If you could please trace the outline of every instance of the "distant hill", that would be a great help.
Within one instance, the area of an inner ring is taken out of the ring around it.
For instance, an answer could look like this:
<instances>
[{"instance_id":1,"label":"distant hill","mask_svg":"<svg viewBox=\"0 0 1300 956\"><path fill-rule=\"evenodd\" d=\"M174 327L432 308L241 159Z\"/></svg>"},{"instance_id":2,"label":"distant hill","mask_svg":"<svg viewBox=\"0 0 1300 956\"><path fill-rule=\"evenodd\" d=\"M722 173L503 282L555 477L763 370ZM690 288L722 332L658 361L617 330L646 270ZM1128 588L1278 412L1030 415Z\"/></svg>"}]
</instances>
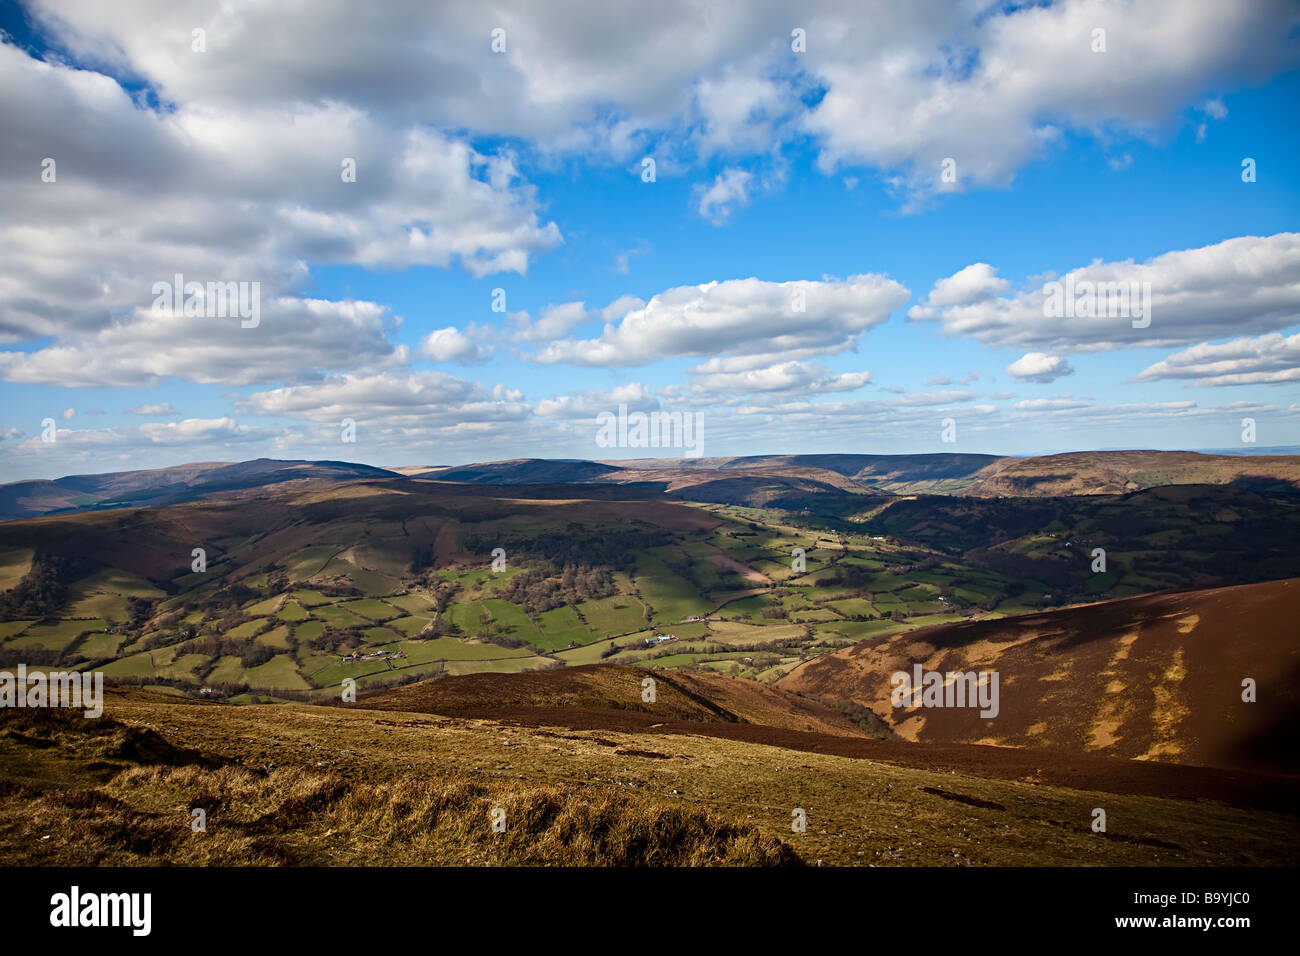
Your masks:
<instances>
[{"instance_id":1,"label":"distant hill","mask_svg":"<svg viewBox=\"0 0 1300 956\"><path fill-rule=\"evenodd\" d=\"M1258 491L1300 492L1300 455L1236 455L1170 451L1139 450L1080 452L1023 458L976 454L860 455L855 454L791 455L609 461L550 461L533 459L465 466L421 473L421 477L464 482L503 484L579 482L664 482L664 491L693 500L762 506L779 497L789 509L792 495L867 491L891 495L952 495L982 497L1046 497L1127 493L1167 485L1232 484Z\"/></svg>"},{"instance_id":2,"label":"distant hill","mask_svg":"<svg viewBox=\"0 0 1300 956\"><path fill-rule=\"evenodd\" d=\"M1300 455L1218 455L1189 452L1140 450L1132 451L1080 452L1029 458L1001 458L975 473L973 485L964 493L981 496L1036 497L1087 494L1120 494L1159 486L1201 484L1232 484L1260 491L1294 491L1300 489Z\"/></svg>"},{"instance_id":3,"label":"distant hill","mask_svg":"<svg viewBox=\"0 0 1300 956\"><path fill-rule=\"evenodd\" d=\"M393 477L394 473L368 465L333 461L290 461L259 459L240 463L195 463L160 469L73 476L52 480L25 481L0 486L0 522L49 514L125 507L158 506L196 500L218 493L245 489L304 479L346 481L366 478Z\"/></svg>"},{"instance_id":4,"label":"distant hill","mask_svg":"<svg viewBox=\"0 0 1300 956\"><path fill-rule=\"evenodd\" d=\"M544 484L588 482L619 470L616 466L591 461L579 460L520 459L430 470L419 472L419 477L455 482L468 482L492 484Z\"/></svg>"},{"instance_id":5,"label":"distant hill","mask_svg":"<svg viewBox=\"0 0 1300 956\"><path fill-rule=\"evenodd\" d=\"M1300 615L1300 578L1239 586L1156 594L1001 619L946 624L864 641L801 665L778 682L779 687L821 699L850 700L871 709L904 738L931 743L965 743L1038 748L1207 766L1298 771L1300 765L1291 742L1300 726L1300 654L1295 627ZM928 671L998 671L1001 711L990 720L967 708L893 708L890 675L918 663ZM1248 677L1257 681L1258 702L1242 702L1242 680Z\"/></svg>"},{"instance_id":6,"label":"distant hill","mask_svg":"<svg viewBox=\"0 0 1300 956\"><path fill-rule=\"evenodd\" d=\"M1022 458L950 453L910 455L791 455L614 461L567 459L521 459L454 466L402 466L392 469L338 461L287 461L263 459L239 463L195 463L154 470L120 472L21 482L0 486L0 522L57 513L183 503L218 494L307 479L335 482L398 477L476 485L540 486L589 485L637 485L633 498L660 492L699 502L841 513L868 506L871 496L933 496L1031 498L1125 494L1157 487L1180 485L1232 485L1259 493L1300 492L1300 455L1225 455L1166 451L1100 451Z\"/></svg>"},{"instance_id":7,"label":"distant hill","mask_svg":"<svg viewBox=\"0 0 1300 956\"><path fill-rule=\"evenodd\" d=\"M977 472L1004 459L994 455L938 453L913 455L828 454L822 455L768 455L677 460L653 459L607 462L622 469L604 476L606 480L624 480L624 473L631 472L640 480L647 480L660 471L673 474L680 488L716 478L718 472L748 474L757 472L771 476L781 474L819 479L833 487L842 488L849 484L868 490L897 494L920 493L956 493L971 487ZM847 481L837 481L830 476L839 476Z\"/></svg>"}]
</instances>

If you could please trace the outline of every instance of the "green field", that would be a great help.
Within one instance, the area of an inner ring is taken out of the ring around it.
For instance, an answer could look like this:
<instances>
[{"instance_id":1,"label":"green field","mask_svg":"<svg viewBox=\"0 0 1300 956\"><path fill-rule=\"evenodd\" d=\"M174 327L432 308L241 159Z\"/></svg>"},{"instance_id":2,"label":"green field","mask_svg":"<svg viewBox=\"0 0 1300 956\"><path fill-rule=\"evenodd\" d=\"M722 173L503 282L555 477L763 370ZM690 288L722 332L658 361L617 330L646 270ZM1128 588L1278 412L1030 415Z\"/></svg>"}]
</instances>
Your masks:
<instances>
[{"instance_id":1,"label":"green field","mask_svg":"<svg viewBox=\"0 0 1300 956\"><path fill-rule=\"evenodd\" d=\"M282 621L293 623L307 620L310 616L307 610L300 604L294 601L287 601L284 606L276 615Z\"/></svg>"},{"instance_id":2,"label":"green field","mask_svg":"<svg viewBox=\"0 0 1300 956\"><path fill-rule=\"evenodd\" d=\"M672 571L660 560L649 555L640 555L637 560L637 568L634 579L641 597L652 610L652 622L660 626L676 623L691 615L706 613L710 608L695 586Z\"/></svg>"},{"instance_id":3,"label":"green field","mask_svg":"<svg viewBox=\"0 0 1300 956\"><path fill-rule=\"evenodd\" d=\"M308 690L312 686L299 675L290 656L286 654L280 654L263 664L247 670L244 675L247 682L252 688Z\"/></svg>"},{"instance_id":4,"label":"green field","mask_svg":"<svg viewBox=\"0 0 1300 956\"><path fill-rule=\"evenodd\" d=\"M294 625L293 630L293 636L300 642L307 642L312 640L319 636L324 631L325 625L322 621L309 620Z\"/></svg>"},{"instance_id":5,"label":"green field","mask_svg":"<svg viewBox=\"0 0 1300 956\"><path fill-rule=\"evenodd\" d=\"M264 630L270 623L269 619L265 618L257 618L239 625L229 630L226 635L231 638L239 640L252 637Z\"/></svg>"},{"instance_id":6,"label":"green field","mask_svg":"<svg viewBox=\"0 0 1300 956\"><path fill-rule=\"evenodd\" d=\"M370 619L363 618L340 606L334 605L327 605L314 608L311 612L312 616L331 627L340 629L355 626L364 626L371 623Z\"/></svg>"},{"instance_id":7,"label":"green field","mask_svg":"<svg viewBox=\"0 0 1300 956\"><path fill-rule=\"evenodd\" d=\"M90 620L66 620L51 624L40 624L28 626L20 637L11 638L4 644L7 649L39 649L63 651L79 636L89 632L102 631L109 625L105 619L92 619Z\"/></svg>"},{"instance_id":8,"label":"green field","mask_svg":"<svg viewBox=\"0 0 1300 956\"><path fill-rule=\"evenodd\" d=\"M620 594L616 596L585 601L577 605L577 609L585 620L591 632L598 637L613 636L633 632L646 626L646 618L641 604L633 596Z\"/></svg>"},{"instance_id":9,"label":"green field","mask_svg":"<svg viewBox=\"0 0 1300 956\"><path fill-rule=\"evenodd\" d=\"M387 627L397 631L406 637L413 637L421 633L432 621L432 617L418 616L408 616L395 619L388 622Z\"/></svg>"},{"instance_id":10,"label":"green field","mask_svg":"<svg viewBox=\"0 0 1300 956\"><path fill-rule=\"evenodd\" d=\"M374 599L363 599L350 601L337 605L338 608L375 622L382 622L397 617L401 613L391 605L382 601Z\"/></svg>"},{"instance_id":11,"label":"green field","mask_svg":"<svg viewBox=\"0 0 1300 956\"><path fill-rule=\"evenodd\" d=\"M590 643L594 638L582 623L573 607L563 606L537 615L536 622L542 633L542 638L534 643L549 650L567 647L574 643L581 644Z\"/></svg>"}]
</instances>

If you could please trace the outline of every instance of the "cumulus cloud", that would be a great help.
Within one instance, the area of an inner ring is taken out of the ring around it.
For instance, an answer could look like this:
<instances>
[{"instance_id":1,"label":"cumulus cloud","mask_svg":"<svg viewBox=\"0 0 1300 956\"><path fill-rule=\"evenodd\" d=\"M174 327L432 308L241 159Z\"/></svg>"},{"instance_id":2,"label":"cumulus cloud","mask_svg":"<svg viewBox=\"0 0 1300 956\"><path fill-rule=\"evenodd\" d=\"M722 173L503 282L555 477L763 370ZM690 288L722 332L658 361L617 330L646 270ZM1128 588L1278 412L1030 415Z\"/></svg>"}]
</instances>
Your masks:
<instances>
[{"instance_id":1,"label":"cumulus cloud","mask_svg":"<svg viewBox=\"0 0 1300 956\"><path fill-rule=\"evenodd\" d=\"M593 418L603 412L615 412L620 405L627 405L629 411L653 411L660 408L661 403L652 390L640 383L632 383L609 389L589 389L542 400L536 404L535 413L542 418L581 420Z\"/></svg>"},{"instance_id":2,"label":"cumulus cloud","mask_svg":"<svg viewBox=\"0 0 1300 956\"><path fill-rule=\"evenodd\" d=\"M613 367L641 365L662 357L701 355L763 355L765 364L843 351L853 346L863 332L882 323L907 300L907 290L900 284L883 276L867 274L839 280L772 282L749 278L673 288L652 297L643 307L632 309L595 339L567 339L550 344L536 355L537 362ZM735 367L708 370L736 371Z\"/></svg>"},{"instance_id":3,"label":"cumulus cloud","mask_svg":"<svg viewBox=\"0 0 1300 956\"><path fill-rule=\"evenodd\" d=\"M1074 370L1065 359L1039 352L1029 352L1008 366L1006 371L1019 381L1026 382L1049 383L1059 378L1072 374Z\"/></svg>"},{"instance_id":4,"label":"cumulus cloud","mask_svg":"<svg viewBox=\"0 0 1300 956\"><path fill-rule=\"evenodd\" d=\"M1300 333L1285 337L1278 332L1252 338L1243 338L1217 345L1202 343L1174 354L1150 366L1136 376L1136 381L1154 381L1164 379L1192 380L1199 386L1227 386L1257 384L1280 384L1300 381Z\"/></svg>"},{"instance_id":5,"label":"cumulus cloud","mask_svg":"<svg viewBox=\"0 0 1300 956\"><path fill-rule=\"evenodd\" d=\"M223 441L238 440L260 440L265 432L250 426L240 425L234 418L224 417L217 419L190 419L168 423L149 423L138 426L137 432L151 443L176 445L208 442L219 439Z\"/></svg>"},{"instance_id":6,"label":"cumulus cloud","mask_svg":"<svg viewBox=\"0 0 1300 956\"><path fill-rule=\"evenodd\" d=\"M607 323L614 321L633 311L641 309L646 305L643 299L633 295L623 295L614 300L601 311L601 319Z\"/></svg>"},{"instance_id":7,"label":"cumulus cloud","mask_svg":"<svg viewBox=\"0 0 1300 956\"><path fill-rule=\"evenodd\" d=\"M1010 283L996 275L997 270L986 263L975 263L960 270L952 276L938 280L924 303L932 307L965 305L988 298L1009 288Z\"/></svg>"},{"instance_id":8,"label":"cumulus cloud","mask_svg":"<svg viewBox=\"0 0 1300 956\"><path fill-rule=\"evenodd\" d=\"M1187 344L1242 334L1279 331L1300 321L1300 233L1281 233L1270 236L1243 236L1195 249L1168 252L1146 261L1095 262L1055 279L1062 289L1095 290L1093 316L1056 314L1049 299L1052 289L1046 284L1005 295L986 294L957 304L922 303L907 310L909 320L938 322L946 334L972 337L989 346L1036 348L1045 352L1087 352L1129 347L1156 347ZM1111 307L1110 289L1126 288L1133 294L1129 308ZM1151 299L1144 302L1146 288Z\"/></svg>"},{"instance_id":9,"label":"cumulus cloud","mask_svg":"<svg viewBox=\"0 0 1300 956\"><path fill-rule=\"evenodd\" d=\"M199 383L244 385L319 379L327 371L402 363L409 357L405 348L391 344L384 325L389 311L379 304L355 300L340 302L286 297L264 302L260 324L253 328L243 328L239 318L207 318L141 309L121 321L94 332L74 333L36 351L0 351L0 377L9 382L71 386L145 386L180 378Z\"/></svg>"},{"instance_id":10,"label":"cumulus cloud","mask_svg":"<svg viewBox=\"0 0 1300 956\"><path fill-rule=\"evenodd\" d=\"M73 53L145 80L167 101L252 110L288 103L340 103L404 128L419 123L528 140L545 151L604 153L622 161L670 139L688 144L696 157L766 154L795 137L810 136L820 145L823 169L863 165L886 171L910 189L931 190L943 157L956 158L961 184L1003 183L1069 131L1082 135L1150 137L1171 126L1211 88L1262 79L1293 64L1296 9L1284 0L1239 4L1189 4L1166 0L1119 6L1098 0L1067 0L1050 6L962 4L932 0L906 4L810 3L799 18L807 30L807 53L791 57L789 5L741 0L665 0L648 9L586 3L553 10L532 3L398 0L361 9L343 0L318 0L307 19L278 4L190 6L152 0L32 0L32 14ZM188 53L193 27L207 30L209 53ZM1093 53L1092 30L1102 24L1110 32L1109 52ZM491 53L488 34L496 26L506 30L506 52Z\"/></svg>"},{"instance_id":11,"label":"cumulus cloud","mask_svg":"<svg viewBox=\"0 0 1300 956\"><path fill-rule=\"evenodd\" d=\"M588 319L588 313L582 301L546 306L539 314L536 319L532 319L527 312L517 313L511 316L513 327L513 337L515 341L529 343L552 342L565 336L575 327ZM617 301L640 301L628 296Z\"/></svg>"},{"instance_id":12,"label":"cumulus cloud","mask_svg":"<svg viewBox=\"0 0 1300 956\"><path fill-rule=\"evenodd\" d=\"M455 327L447 327L430 332L420 343L420 354L427 356L435 362L458 362L464 364L470 364L484 361L490 354L490 350L481 346Z\"/></svg>"},{"instance_id":13,"label":"cumulus cloud","mask_svg":"<svg viewBox=\"0 0 1300 956\"><path fill-rule=\"evenodd\" d=\"M317 384L291 386L250 394L238 404L250 413L336 423L346 418L370 425L423 425L431 427L490 422L520 422L532 414L520 391L499 384L491 388L437 371L409 372L390 371L371 374L341 374Z\"/></svg>"},{"instance_id":14,"label":"cumulus cloud","mask_svg":"<svg viewBox=\"0 0 1300 956\"><path fill-rule=\"evenodd\" d=\"M679 394L696 396L747 395L756 393L795 392L813 394L853 391L869 383L873 373L869 371L836 373L822 364L792 361L760 368L725 371L706 371L701 367L692 370L692 379Z\"/></svg>"},{"instance_id":15,"label":"cumulus cloud","mask_svg":"<svg viewBox=\"0 0 1300 956\"><path fill-rule=\"evenodd\" d=\"M165 402L146 404L127 408L127 410L130 414L149 417L156 416L169 416L179 414L170 402Z\"/></svg>"},{"instance_id":16,"label":"cumulus cloud","mask_svg":"<svg viewBox=\"0 0 1300 956\"><path fill-rule=\"evenodd\" d=\"M810 59L818 51L812 66L828 90L803 123L824 144L820 163L827 171L855 162L897 171L896 181L912 191L939 191L941 163L955 159L958 186L1008 183L1020 167L1041 155L1068 130L1087 135L1104 130L1148 138L1170 128L1206 87L1231 74L1261 76L1294 61L1295 49L1282 34L1297 21L1296 9L1280 2L1242 8L1166 0L1120 5L1093 0L1042 5L970 9L972 20L952 16L951 6L939 14L925 3L871 11L872 24L856 23L810 36ZM1107 53L1092 52L1092 30L1104 26L1110 41Z\"/></svg>"},{"instance_id":17,"label":"cumulus cloud","mask_svg":"<svg viewBox=\"0 0 1300 956\"><path fill-rule=\"evenodd\" d=\"M237 105L216 98L173 101L167 110L146 110L109 75L37 60L11 44L0 44L0 103L7 135L0 139L0 186L6 197L4 222L0 224L0 343L54 336L63 347L69 338L102 332L153 302L153 285L181 273L187 281L259 282L262 299L294 299L308 277L308 263L393 268L460 265L476 276L496 271L525 272L532 257L560 243L557 226L540 220L531 188L519 181L509 154L485 154L438 130L416 125L393 125L342 102L323 100ZM54 182L43 181L35 164L42 155L56 160ZM356 182L343 181L344 159L356 160ZM93 8L68 12L94 20ZM154 341L152 347L170 353L169 343ZM213 66L231 63L212 53ZM163 355L163 365L186 364Z\"/></svg>"}]
</instances>

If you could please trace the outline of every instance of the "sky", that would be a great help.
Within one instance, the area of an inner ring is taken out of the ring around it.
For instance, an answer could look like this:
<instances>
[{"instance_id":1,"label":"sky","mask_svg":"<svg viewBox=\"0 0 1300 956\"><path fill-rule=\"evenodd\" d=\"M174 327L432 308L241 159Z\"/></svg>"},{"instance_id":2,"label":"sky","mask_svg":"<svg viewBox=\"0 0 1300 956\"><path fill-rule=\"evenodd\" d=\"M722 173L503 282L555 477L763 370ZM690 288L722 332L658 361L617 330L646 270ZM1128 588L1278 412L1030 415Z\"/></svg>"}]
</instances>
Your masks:
<instances>
[{"instance_id":1,"label":"sky","mask_svg":"<svg viewBox=\"0 0 1300 956\"><path fill-rule=\"evenodd\" d=\"M1300 444L1300 9L1292 2L763 2L391 2L382 4L152 0L0 0L0 481L265 457L429 466L525 457L606 459L841 452L1038 454L1110 448L1252 449ZM696 428L663 449L600 441L601 423L620 410L680 414ZM215 283L245 294L227 302Z\"/></svg>"}]
</instances>

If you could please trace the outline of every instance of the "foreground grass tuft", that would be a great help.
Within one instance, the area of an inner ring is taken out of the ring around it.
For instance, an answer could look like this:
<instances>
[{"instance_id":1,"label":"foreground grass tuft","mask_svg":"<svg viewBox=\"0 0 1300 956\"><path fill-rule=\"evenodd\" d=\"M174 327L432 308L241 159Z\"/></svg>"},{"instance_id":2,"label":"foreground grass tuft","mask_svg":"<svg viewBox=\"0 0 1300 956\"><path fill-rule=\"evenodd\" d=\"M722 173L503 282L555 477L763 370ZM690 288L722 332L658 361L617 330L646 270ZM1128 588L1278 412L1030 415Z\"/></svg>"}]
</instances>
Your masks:
<instances>
[{"instance_id":1,"label":"foreground grass tuft","mask_svg":"<svg viewBox=\"0 0 1300 956\"><path fill-rule=\"evenodd\" d=\"M339 776L286 767L263 774L230 764L214 769L195 765L179 767L134 767L120 772L101 787L59 790L36 797L18 790L0 798L0 817L8 836L0 863L55 864L309 865L314 864L426 865L433 864L619 866L735 865L744 866L799 865L800 859L788 846L709 809L670 805L591 788L483 785L457 777L405 779L378 784L348 782ZM206 832L191 832L191 811L198 808L206 814ZM492 810L504 810L505 832L491 830Z\"/></svg>"}]
</instances>

